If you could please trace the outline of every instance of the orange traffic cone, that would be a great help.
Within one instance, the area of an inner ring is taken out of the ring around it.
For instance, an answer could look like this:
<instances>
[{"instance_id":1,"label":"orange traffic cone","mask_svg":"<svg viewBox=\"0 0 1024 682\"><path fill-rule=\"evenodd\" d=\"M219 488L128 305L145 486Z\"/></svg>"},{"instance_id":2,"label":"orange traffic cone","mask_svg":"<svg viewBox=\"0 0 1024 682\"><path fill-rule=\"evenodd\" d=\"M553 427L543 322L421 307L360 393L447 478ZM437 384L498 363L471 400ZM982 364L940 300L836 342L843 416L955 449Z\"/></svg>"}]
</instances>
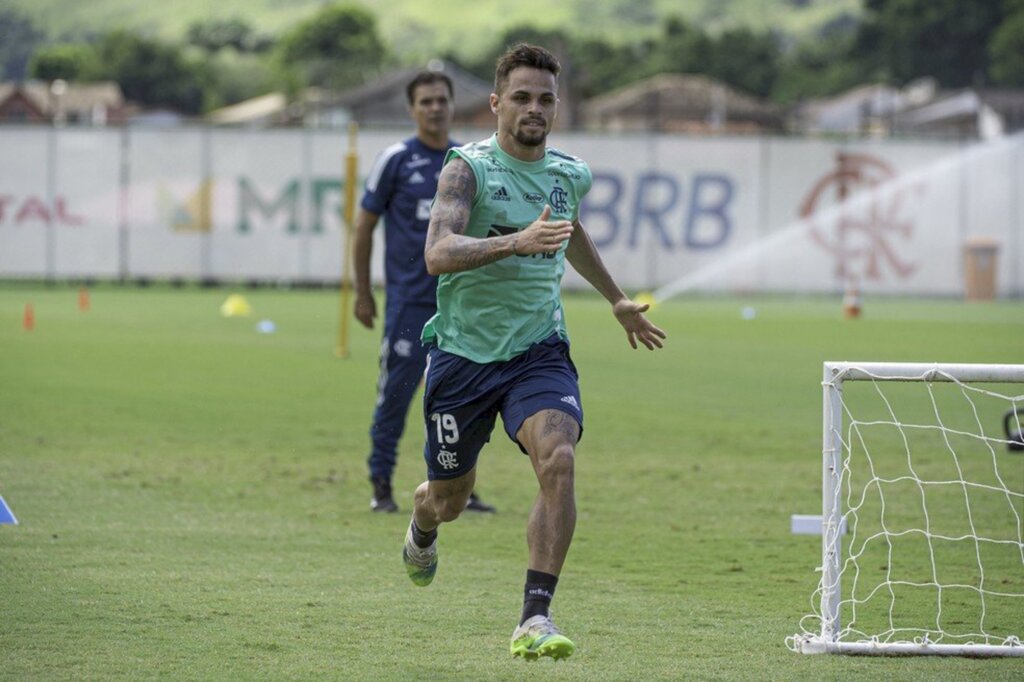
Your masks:
<instances>
[{"instance_id":1,"label":"orange traffic cone","mask_svg":"<svg viewBox=\"0 0 1024 682\"><path fill-rule=\"evenodd\" d=\"M33 331L35 324L35 320L34 309L31 303L25 305L23 317L23 327L25 331Z\"/></svg>"},{"instance_id":2,"label":"orange traffic cone","mask_svg":"<svg viewBox=\"0 0 1024 682\"><path fill-rule=\"evenodd\" d=\"M90 308L90 297L88 287L80 287L78 295L78 306L81 311L88 311Z\"/></svg>"},{"instance_id":3,"label":"orange traffic cone","mask_svg":"<svg viewBox=\"0 0 1024 682\"><path fill-rule=\"evenodd\" d=\"M854 319L859 318L861 314L862 304L860 292L856 282L851 282L847 289L843 299L843 310L844 316L848 319Z\"/></svg>"}]
</instances>

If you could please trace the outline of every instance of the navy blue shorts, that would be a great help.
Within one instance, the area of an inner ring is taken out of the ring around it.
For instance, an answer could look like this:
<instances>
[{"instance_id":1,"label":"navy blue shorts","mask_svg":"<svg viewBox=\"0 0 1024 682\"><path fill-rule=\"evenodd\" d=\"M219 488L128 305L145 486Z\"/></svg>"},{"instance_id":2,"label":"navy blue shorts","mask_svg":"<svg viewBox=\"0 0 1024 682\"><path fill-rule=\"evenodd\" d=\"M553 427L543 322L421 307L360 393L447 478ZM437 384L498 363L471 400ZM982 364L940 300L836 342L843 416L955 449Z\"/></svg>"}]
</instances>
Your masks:
<instances>
[{"instance_id":1,"label":"navy blue shorts","mask_svg":"<svg viewBox=\"0 0 1024 682\"><path fill-rule=\"evenodd\" d=\"M497 416L501 414L506 433L526 453L515 437L526 418L546 409L554 409L570 414L579 424L582 437L583 416L576 369L570 358L568 343L555 335L533 345L525 352L509 361L482 364L439 350L435 345L429 349L424 396L424 414L426 425L426 440L424 455L430 480L457 478L474 468L481 448L489 441Z\"/></svg>"}]
</instances>

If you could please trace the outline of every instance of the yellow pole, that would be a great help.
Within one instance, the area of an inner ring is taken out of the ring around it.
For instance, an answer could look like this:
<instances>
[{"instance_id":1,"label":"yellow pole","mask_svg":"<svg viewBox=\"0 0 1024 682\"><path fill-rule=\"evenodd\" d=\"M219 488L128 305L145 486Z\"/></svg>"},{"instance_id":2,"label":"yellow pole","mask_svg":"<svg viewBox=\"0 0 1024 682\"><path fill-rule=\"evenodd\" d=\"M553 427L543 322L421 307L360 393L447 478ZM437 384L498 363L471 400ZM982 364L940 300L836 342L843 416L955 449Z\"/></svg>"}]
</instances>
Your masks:
<instances>
[{"instance_id":1,"label":"yellow pole","mask_svg":"<svg viewBox=\"0 0 1024 682\"><path fill-rule=\"evenodd\" d=\"M358 125L355 121L349 123L348 138L348 150L345 157L345 169L343 181L343 248L341 270L340 294L339 329L338 339L335 351L336 356L343 358L349 357L349 323L351 315L351 299L352 285L351 278L352 244L354 236L358 155L356 151Z\"/></svg>"}]
</instances>

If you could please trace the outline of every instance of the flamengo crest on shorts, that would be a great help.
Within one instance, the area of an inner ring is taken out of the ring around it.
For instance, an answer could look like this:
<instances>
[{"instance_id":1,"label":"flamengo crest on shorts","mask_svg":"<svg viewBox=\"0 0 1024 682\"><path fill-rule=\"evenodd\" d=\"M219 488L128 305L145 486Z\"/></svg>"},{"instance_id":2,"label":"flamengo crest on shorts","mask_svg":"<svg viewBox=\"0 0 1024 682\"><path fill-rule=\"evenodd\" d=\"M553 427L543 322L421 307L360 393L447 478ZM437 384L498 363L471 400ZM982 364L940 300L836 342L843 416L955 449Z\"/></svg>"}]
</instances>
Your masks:
<instances>
[{"instance_id":1,"label":"flamengo crest on shorts","mask_svg":"<svg viewBox=\"0 0 1024 682\"><path fill-rule=\"evenodd\" d=\"M442 449L438 453L436 458L439 465L446 470L454 469L458 467L457 453Z\"/></svg>"}]
</instances>

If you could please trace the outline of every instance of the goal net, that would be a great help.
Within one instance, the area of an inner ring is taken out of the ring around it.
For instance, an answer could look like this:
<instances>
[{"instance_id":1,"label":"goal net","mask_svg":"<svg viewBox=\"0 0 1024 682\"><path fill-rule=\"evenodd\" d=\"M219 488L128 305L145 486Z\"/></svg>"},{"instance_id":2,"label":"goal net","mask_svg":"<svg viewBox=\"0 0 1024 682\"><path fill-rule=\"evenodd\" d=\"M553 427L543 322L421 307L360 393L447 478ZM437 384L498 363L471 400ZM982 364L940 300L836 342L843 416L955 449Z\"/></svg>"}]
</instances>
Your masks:
<instances>
[{"instance_id":1,"label":"goal net","mask_svg":"<svg viewBox=\"0 0 1024 682\"><path fill-rule=\"evenodd\" d=\"M828 363L823 366L823 493L821 578L812 599L812 612L800 621L800 632L786 639L791 650L807 653L973 655L978 656L1024 656L1024 452L1019 451L1024 413L1024 365Z\"/></svg>"}]
</instances>

